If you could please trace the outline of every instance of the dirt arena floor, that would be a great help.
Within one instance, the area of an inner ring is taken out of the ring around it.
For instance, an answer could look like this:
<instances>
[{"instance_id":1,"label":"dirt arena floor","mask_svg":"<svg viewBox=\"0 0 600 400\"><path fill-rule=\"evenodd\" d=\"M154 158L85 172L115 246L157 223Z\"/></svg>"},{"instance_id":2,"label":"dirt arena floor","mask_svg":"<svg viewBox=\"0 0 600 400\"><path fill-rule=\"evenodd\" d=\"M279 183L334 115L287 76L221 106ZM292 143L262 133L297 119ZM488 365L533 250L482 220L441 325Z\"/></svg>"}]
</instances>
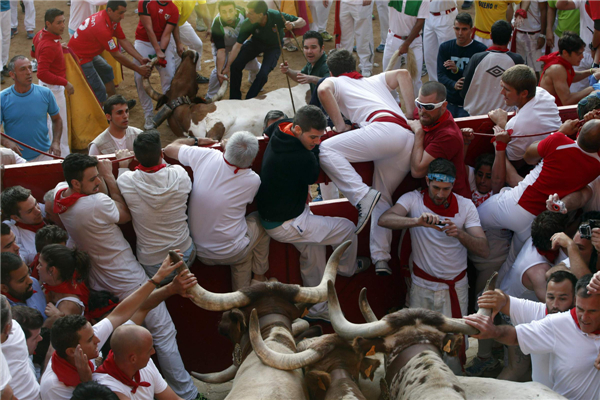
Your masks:
<instances>
[{"instance_id":1,"label":"dirt arena floor","mask_svg":"<svg viewBox=\"0 0 600 400\"><path fill-rule=\"evenodd\" d=\"M10 58L19 54L29 56L33 41L27 39L23 23L24 15L19 6L18 15L19 21L18 32L11 41L10 52ZM66 0L60 1L35 1L36 17L36 32L44 28L44 13L49 8L58 8L65 11L68 26L70 10ZM121 24L126 37L133 43L135 38L134 33L138 23L138 16L134 12L137 6L137 2L128 0L128 8L124 19ZM201 74L208 77L214 67L210 41L206 39L205 33L197 32L204 43ZM132 70L124 68L124 80L117 89L117 93L129 98L137 98L137 92L134 82ZM285 76L276 69L269 74L269 80L264 87L264 93L287 86ZM292 53L284 50L284 56L292 69L301 69L305 64L301 50ZM138 105L131 112L130 125L136 127L143 128L144 120L143 109ZM374 42L375 47L379 45L380 41L379 21L377 7L373 7L374 18L373 22ZM165 123L159 129L162 135L164 146L176 138ZM383 70L381 65L383 54L375 52L373 73L377 74ZM328 28L328 32L333 34L334 26L333 7L331 7ZM156 89L161 87L158 74L154 71L151 81ZM245 70L242 86L242 93L246 92L250 85L247 80L247 73ZM205 95L208 85L199 85L199 95ZM334 41L325 42L325 48L327 52L334 47ZM196 16L194 12L188 21L195 27L196 22ZM70 38L66 28L62 39L66 44ZM12 84L12 79L7 78L2 90ZM292 86L297 84L291 81ZM301 37L298 39L301 45ZM37 83L37 78L33 81Z\"/></svg>"}]
</instances>

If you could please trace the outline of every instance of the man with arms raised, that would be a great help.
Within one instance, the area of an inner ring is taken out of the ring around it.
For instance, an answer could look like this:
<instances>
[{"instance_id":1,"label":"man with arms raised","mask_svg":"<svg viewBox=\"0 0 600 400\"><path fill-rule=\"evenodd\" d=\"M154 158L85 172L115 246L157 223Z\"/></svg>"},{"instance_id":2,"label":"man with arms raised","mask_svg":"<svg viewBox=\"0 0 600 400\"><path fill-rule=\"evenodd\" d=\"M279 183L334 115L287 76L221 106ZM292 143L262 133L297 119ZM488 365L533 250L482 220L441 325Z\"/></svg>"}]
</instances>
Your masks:
<instances>
[{"instance_id":1,"label":"man with arms raised","mask_svg":"<svg viewBox=\"0 0 600 400\"><path fill-rule=\"evenodd\" d=\"M590 284L593 275L589 274L578 280L575 289L576 299L574 308L567 312L556 313L539 320L514 326L508 325L493 325L492 318L476 314L465 317L467 323L480 331L479 335L473 336L481 339L492 338L504 344L512 346L519 345L524 354L550 354L549 375L553 384L551 389L570 399L596 399L600 394L600 370L593 367L599 351L598 340L600 333L600 293L590 293L586 287Z\"/></svg>"},{"instance_id":2,"label":"man with arms raised","mask_svg":"<svg viewBox=\"0 0 600 400\"><path fill-rule=\"evenodd\" d=\"M390 92L399 88L409 116L413 116L414 106L413 82L407 70L396 70L366 78L356 72L356 63L351 53L345 50L338 50L328 58L327 63L332 77L325 79L317 90L320 101L334 124L337 132L343 133L327 140L323 143L320 154L321 167L328 176L358 210L358 220L355 234L360 233L373 213L373 220L371 224L371 257L379 274L388 275L392 272L389 266L392 232L377 225L378 217L392 205L392 194L410 171L410 154L413 147L413 135L406 121L406 117ZM374 161L373 189L366 185L350 163ZM351 126L346 124L342 114L354 123L359 125L360 129L350 130Z\"/></svg>"},{"instance_id":3,"label":"man with arms raised","mask_svg":"<svg viewBox=\"0 0 600 400\"><path fill-rule=\"evenodd\" d=\"M90 288L96 290L106 290L123 299L132 293L143 283L147 281L147 276L135 257L117 224L125 223L131 220L130 213L118 187L112 172L112 163L107 160L98 160L93 157L81 154L69 154L62 164L66 182L59 183L55 190L54 211L58 213L67 231L80 250L86 251L90 257L92 265L90 273ZM149 312L145 320L146 326L154 335L158 359L163 359L163 373L175 391L187 400L194 399L197 395L197 391L184 367L176 342L176 330L164 302ZM110 197L104 193L109 192Z\"/></svg>"}]
</instances>

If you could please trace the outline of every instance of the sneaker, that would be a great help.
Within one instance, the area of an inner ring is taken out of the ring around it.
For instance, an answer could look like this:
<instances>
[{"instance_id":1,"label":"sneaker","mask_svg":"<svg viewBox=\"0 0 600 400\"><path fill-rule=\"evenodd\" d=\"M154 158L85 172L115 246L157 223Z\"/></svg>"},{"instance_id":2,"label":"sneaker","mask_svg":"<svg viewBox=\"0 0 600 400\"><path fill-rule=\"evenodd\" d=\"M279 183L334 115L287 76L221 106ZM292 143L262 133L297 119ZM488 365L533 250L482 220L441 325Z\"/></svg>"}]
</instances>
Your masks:
<instances>
[{"instance_id":1,"label":"sneaker","mask_svg":"<svg viewBox=\"0 0 600 400\"><path fill-rule=\"evenodd\" d=\"M367 78L372 76L372 72L370 71L361 71L361 72L363 76L363 77Z\"/></svg>"},{"instance_id":2,"label":"sneaker","mask_svg":"<svg viewBox=\"0 0 600 400\"><path fill-rule=\"evenodd\" d=\"M200 84L205 84L209 83L209 78L208 78L197 73L196 80L197 83Z\"/></svg>"},{"instance_id":3,"label":"sneaker","mask_svg":"<svg viewBox=\"0 0 600 400\"><path fill-rule=\"evenodd\" d=\"M197 17L196 26L196 31L200 32L204 32L208 29L207 28L202 18Z\"/></svg>"},{"instance_id":4,"label":"sneaker","mask_svg":"<svg viewBox=\"0 0 600 400\"><path fill-rule=\"evenodd\" d=\"M146 116L145 119L144 130L155 129L156 126L155 125L153 120L153 116Z\"/></svg>"},{"instance_id":5,"label":"sneaker","mask_svg":"<svg viewBox=\"0 0 600 400\"><path fill-rule=\"evenodd\" d=\"M421 77L423 77L428 74L428 72L425 64L422 65L422 70Z\"/></svg>"},{"instance_id":6,"label":"sneaker","mask_svg":"<svg viewBox=\"0 0 600 400\"><path fill-rule=\"evenodd\" d=\"M329 33L327 31L323 31L322 33L321 31L321 35L323 39L323 41L327 41L325 42L331 41L333 40L333 36Z\"/></svg>"},{"instance_id":7,"label":"sneaker","mask_svg":"<svg viewBox=\"0 0 600 400\"><path fill-rule=\"evenodd\" d=\"M376 52L383 53L384 53L385 48L385 44L381 44L376 48Z\"/></svg>"},{"instance_id":8,"label":"sneaker","mask_svg":"<svg viewBox=\"0 0 600 400\"><path fill-rule=\"evenodd\" d=\"M137 102L135 99L131 99L127 101L127 103L129 110L131 110L136 106Z\"/></svg>"},{"instance_id":9,"label":"sneaker","mask_svg":"<svg viewBox=\"0 0 600 400\"><path fill-rule=\"evenodd\" d=\"M32 59L31 62L32 68L32 72L37 72L38 68L38 63L36 59Z\"/></svg>"},{"instance_id":10,"label":"sneaker","mask_svg":"<svg viewBox=\"0 0 600 400\"><path fill-rule=\"evenodd\" d=\"M319 312L315 312L309 311L309 313L305 316L302 318L309 322L323 321L330 322L330 318L328 310L328 307L324 310Z\"/></svg>"},{"instance_id":11,"label":"sneaker","mask_svg":"<svg viewBox=\"0 0 600 400\"><path fill-rule=\"evenodd\" d=\"M17 28L11 28L11 38L15 36L18 32Z\"/></svg>"},{"instance_id":12,"label":"sneaker","mask_svg":"<svg viewBox=\"0 0 600 400\"><path fill-rule=\"evenodd\" d=\"M294 45L292 43L288 43L283 46L283 47L286 51L291 52L293 52L298 51L298 48Z\"/></svg>"},{"instance_id":13,"label":"sneaker","mask_svg":"<svg viewBox=\"0 0 600 400\"><path fill-rule=\"evenodd\" d=\"M366 257L357 257L356 261L357 265L356 272L355 270L355 275L363 272L367 270L371 265L372 264L370 258Z\"/></svg>"},{"instance_id":14,"label":"sneaker","mask_svg":"<svg viewBox=\"0 0 600 400\"><path fill-rule=\"evenodd\" d=\"M483 359L477 356L477 357L473 358L469 365L465 367L465 372L467 376L476 377L481 377L485 371L493 370L495 368L499 365L499 361L495 357L490 357L486 359Z\"/></svg>"},{"instance_id":15,"label":"sneaker","mask_svg":"<svg viewBox=\"0 0 600 400\"><path fill-rule=\"evenodd\" d=\"M368 221L375 206L380 199L381 193L376 190L371 188L367 194L362 198L356 206L358 210L358 218L357 227L354 234L359 234L365 226L367 221Z\"/></svg>"},{"instance_id":16,"label":"sneaker","mask_svg":"<svg viewBox=\"0 0 600 400\"><path fill-rule=\"evenodd\" d=\"M387 261L382 260L378 261L377 261L375 265L375 269L376 275L381 276L388 276L392 275L392 270L389 266Z\"/></svg>"},{"instance_id":17,"label":"sneaker","mask_svg":"<svg viewBox=\"0 0 600 400\"><path fill-rule=\"evenodd\" d=\"M28 31L27 34L27 39L33 39L34 37L34 32L32 31Z\"/></svg>"},{"instance_id":18,"label":"sneaker","mask_svg":"<svg viewBox=\"0 0 600 400\"><path fill-rule=\"evenodd\" d=\"M464 1L461 7L462 10L466 10L470 9L473 5L473 1Z\"/></svg>"}]
</instances>

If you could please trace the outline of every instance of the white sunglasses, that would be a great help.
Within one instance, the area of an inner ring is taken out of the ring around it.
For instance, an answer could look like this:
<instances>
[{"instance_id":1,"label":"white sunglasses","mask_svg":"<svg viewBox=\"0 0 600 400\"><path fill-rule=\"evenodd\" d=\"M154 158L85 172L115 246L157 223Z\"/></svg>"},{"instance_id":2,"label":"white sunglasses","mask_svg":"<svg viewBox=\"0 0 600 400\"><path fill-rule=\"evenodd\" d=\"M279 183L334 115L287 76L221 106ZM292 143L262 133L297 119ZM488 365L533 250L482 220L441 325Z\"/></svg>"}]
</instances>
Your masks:
<instances>
[{"instance_id":1,"label":"white sunglasses","mask_svg":"<svg viewBox=\"0 0 600 400\"><path fill-rule=\"evenodd\" d=\"M441 107L445 102L446 100L443 101L438 103L422 103L417 100L419 99L415 99L415 105L420 109L424 109L427 111L432 111L436 109Z\"/></svg>"}]
</instances>

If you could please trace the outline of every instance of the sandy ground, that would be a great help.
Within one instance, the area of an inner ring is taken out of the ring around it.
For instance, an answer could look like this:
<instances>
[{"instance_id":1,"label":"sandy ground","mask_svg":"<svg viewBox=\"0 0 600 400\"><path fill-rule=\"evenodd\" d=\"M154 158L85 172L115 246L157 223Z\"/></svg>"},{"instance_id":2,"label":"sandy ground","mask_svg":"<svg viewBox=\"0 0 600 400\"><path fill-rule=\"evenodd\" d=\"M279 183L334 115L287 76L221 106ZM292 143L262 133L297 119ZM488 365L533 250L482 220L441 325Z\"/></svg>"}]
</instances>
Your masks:
<instances>
[{"instance_id":1,"label":"sandy ground","mask_svg":"<svg viewBox=\"0 0 600 400\"><path fill-rule=\"evenodd\" d=\"M29 57L32 41L27 39L23 23L24 15L19 7L19 21L18 34L11 39L10 57L21 54ZM44 27L44 12L50 8L57 8L64 10L68 21L70 8L66 1L35 1L36 17L36 32ZM137 3L128 1L128 8L125 18L121 24L126 37L133 43L135 30L138 23L138 17L134 12ZM133 71L124 67L124 80L117 89L117 93L129 98L138 98L133 78ZM198 33L204 44L202 59L202 67L201 74L208 77L214 66L210 43L206 38L204 33ZM286 86L285 76L276 69L269 75L269 80L264 88L264 93ZM284 49L284 56L292 69L300 69L306 64L301 51L289 52ZM130 124L136 127L143 128L144 121L142 108L138 106L131 111ZM162 134L164 146L176 138L164 123L159 129ZM374 8L375 21L373 19L374 42L376 47L380 42L379 24L376 6ZM381 63L383 54L375 52L374 60L379 66L374 68L374 73L381 72ZM155 89L160 87L158 74L154 73L151 80ZM333 33L333 12L331 9L328 27L328 32ZM250 85L244 76L242 87L243 94L247 91ZM334 41L325 42L325 48L327 52L334 47ZM205 94L208 85L200 85L199 95ZM196 17L194 13L188 21L195 27ZM7 78L2 90L12 84L12 79ZM69 36L66 28L63 37L64 42L68 42ZM292 86L297 85L292 80Z\"/></svg>"}]
</instances>

